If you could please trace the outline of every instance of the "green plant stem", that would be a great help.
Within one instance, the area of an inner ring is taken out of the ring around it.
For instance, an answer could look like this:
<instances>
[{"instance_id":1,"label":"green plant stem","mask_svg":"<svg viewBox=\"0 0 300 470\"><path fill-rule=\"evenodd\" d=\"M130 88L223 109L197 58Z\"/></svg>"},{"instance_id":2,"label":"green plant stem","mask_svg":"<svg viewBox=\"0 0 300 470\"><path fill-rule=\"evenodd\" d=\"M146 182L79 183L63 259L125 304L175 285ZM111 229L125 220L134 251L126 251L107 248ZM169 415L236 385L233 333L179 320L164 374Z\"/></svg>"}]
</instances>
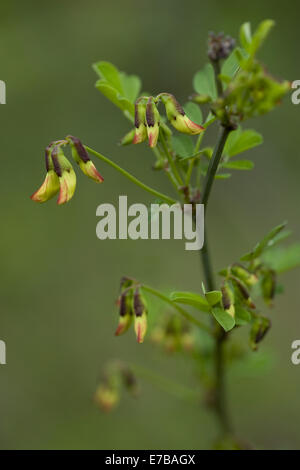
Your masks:
<instances>
[{"instance_id":1,"label":"green plant stem","mask_svg":"<svg viewBox=\"0 0 300 470\"><path fill-rule=\"evenodd\" d=\"M188 171L187 169L187 171L185 181L186 186L188 186L190 182L194 166L195 162L195 158L194 158L189 161ZM194 153L195 157L197 157L199 153L200 148L205 132L203 132L198 136L194 149Z\"/></svg>"},{"instance_id":2,"label":"green plant stem","mask_svg":"<svg viewBox=\"0 0 300 470\"><path fill-rule=\"evenodd\" d=\"M227 401L227 397L225 383L225 370L224 347L224 341L226 338L226 334L222 328L218 325L216 337L215 358L215 375L216 373L215 382L215 409L217 417L220 423L220 426L224 435L232 432L232 428L228 412Z\"/></svg>"},{"instance_id":3,"label":"green plant stem","mask_svg":"<svg viewBox=\"0 0 300 470\"><path fill-rule=\"evenodd\" d=\"M199 134L197 139L196 144L194 148L194 153L197 154L199 152L200 148L205 132L204 130L203 132Z\"/></svg>"},{"instance_id":4,"label":"green plant stem","mask_svg":"<svg viewBox=\"0 0 300 470\"><path fill-rule=\"evenodd\" d=\"M156 373L142 366L132 363L131 362L130 367L136 375L146 379L151 383L160 388L166 392L171 394L177 398L185 400L191 402L191 403L200 402L200 397L197 392L182 385L181 384Z\"/></svg>"},{"instance_id":5,"label":"green plant stem","mask_svg":"<svg viewBox=\"0 0 300 470\"><path fill-rule=\"evenodd\" d=\"M132 182L144 190L148 192L158 198L165 201L169 204L176 204L178 201L150 187L143 183L135 177L125 170L108 158L91 148L85 145L85 149L91 154L95 156L103 161L118 171L126 177Z\"/></svg>"},{"instance_id":6,"label":"green plant stem","mask_svg":"<svg viewBox=\"0 0 300 470\"><path fill-rule=\"evenodd\" d=\"M207 206L211 190L214 180L222 155L225 144L228 136L232 129L229 127L222 127L222 128L217 144L215 148L211 159L209 165L207 172L206 177L204 184L204 188L201 202L205 205L205 210L207 210Z\"/></svg>"},{"instance_id":7,"label":"green plant stem","mask_svg":"<svg viewBox=\"0 0 300 470\"><path fill-rule=\"evenodd\" d=\"M187 172L186 171L185 185L188 186L190 182L194 166L195 160L196 159L191 159L189 162L189 164Z\"/></svg>"},{"instance_id":8,"label":"green plant stem","mask_svg":"<svg viewBox=\"0 0 300 470\"><path fill-rule=\"evenodd\" d=\"M180 194L179 187L178 183L169 167L165 167L164 170L165 173L173 186L178 194ZM158 162L162 162L165 163L165 158L164 160L165 154L165 153L164 149L161 149L160 146L155 146L157 147L152 148L152 150L157 159ZM163 152L163 156L161 155Z\"/></svg>"},{"instance_id":9,"label":"green plant stem","mask_svg":"<svg viewBox=\"0 0 300 470\"><path fill-rule=\"evenodd\" d=\"M216 290L215 289L215 284L211 261L210 258L208 244L206 234L206 229L204 235L205 242L203 247L201 251L201 253L203 268L205 279L205 285L208 291Z\"/></svg>"},{"instance_id":10,"label":"green plant stem","mask_svg":"<svg viewBox=\"0 0 300 470\"><path fill-rule=\"evenodd\" d=\"M224 435L231 432L231 427L227 409L226 390L224 380L224 369L225 367L223 349L226 335L221 326L214 320L215 328L215 379L214 396L215 394L214 408L222 430ZM227 138L232 129L228 127L223 127L210 162L204 185L204 189L201 202L205 205L206 215L207 217L207 206L213 183L222 155ZM204 273L206 283L209 290L214 290L215 288L212 266L209 253L206 234L205 237L205 242L201 254Z\"/></svg>"},{"instance_id":11,"label":"green plant stem","mask_svg":"<svg viewBox=\"0 0 300 470\"><path fill-rule=\"evenodd\" d=\"M203 330L204 330L210 334L212 334L212 331L210 327L196 319L185 310L181 307L175 303L166 296L159 291L151 287L144 284L141 284L142 289L147 292L159 298L170 305L175 309L184 317L190 322L194 324Z\"/></svg>"},{"instance_id":12,"label":"green plant stem","mask_svg":"<svg viewBox=\"0 0 300 470\"><path fill-rule=\"evenodd\" d=\"M168 148L165 138L164 134L161 130L160 135L160 140L166 156L169 164L170 170L171 170L179 185L183 186L183 181L175 163L171 154Z\"/></svg>"},{"instance_id":13,"label":"green plant stem","mask_svg":"<svg viewBox=\"0 0 300 470\"><path fill-rule=\"evenodd\" d=\"M211 61L214 69L215 80L217 89L218 96L221 96L223 93L223 88L221 80L220 81L219 76L221 72L220 64L219 60L215 61Z\"/></svg>"}]
</instances>

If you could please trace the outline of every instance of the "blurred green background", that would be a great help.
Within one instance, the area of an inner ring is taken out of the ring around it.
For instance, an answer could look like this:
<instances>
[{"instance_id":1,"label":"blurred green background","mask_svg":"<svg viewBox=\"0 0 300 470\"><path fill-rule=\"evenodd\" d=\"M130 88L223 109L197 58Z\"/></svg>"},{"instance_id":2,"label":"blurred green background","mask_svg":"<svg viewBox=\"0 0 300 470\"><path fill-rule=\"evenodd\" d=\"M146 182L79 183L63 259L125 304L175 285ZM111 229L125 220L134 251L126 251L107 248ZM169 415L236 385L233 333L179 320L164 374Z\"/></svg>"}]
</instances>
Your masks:
<instances>
[{"instance_id":1,"label":"blurred green background","mask_svg":"<svg viewBox=\"0 0 300 470\"><path fill-rule=\"evenodd\" d=\"M116 143L130 128L121 113L94 88L96 77L90 65L97 60L110 60L121 69L142 76L144 89L157 93L168 89L183 102L192 93L192 76L206 61L206 43L208 30L223 31L236 37L241 23L249 20L255 25L264 18L274 18L277 24L260 55L274 75L292 80L299 79L299 4L274 1L231 2L190 0L114 1L1 1L1 19L0 78L7 83L7 105L0 107L1 131L1 303L0 336L7 344L7 366L0 366L0 448L5 449L89 449L146 449L207 448L216 434L216 422L206 411L181 402L144 382L142 396L136 401L125 396L119 408L110 415L103 415L91 402L99 373L108 358L120 358L143 365L185 384L196 385L191 372L182 359L164 356L147 341L142 346L137 344L132 331L120 339L113 336L116 323L115 301L121 275L128 274L159 288L199 290L202 278L197 254L185 251L182 241L99 241L95 234L97 206L103 202L116 202L119 194L127 194L130 202L151 202L151 198L109 167L96 163L106 182L99 187L80 175L74 199L64 207L57 207L54 200L46 205L33 204L28 198L44 179L44 148L51 141L71 133L120 164L144 181L169 194L173 192L164 176L150 171L154 159L145 145L121 149ZM300 238L299 205L299 108L286 99L283 105L267 116L246 124L264 133L265 144L248 154L257 163L254 172L235 174L231 180L217 182L211 201L209 219L212 254L216 268L221 268L247 250L273 226L287 218L295 240ZM300 448L300 368L290 362L291 342L300 337L299 270L283 277L286 290L271 313L273 328L255 359L260 364L271 351L272 363L256 375L254 368L242 368L229 374L228 383L233 420L240 434L260 448Z\"/></svg>"}]
</instances>

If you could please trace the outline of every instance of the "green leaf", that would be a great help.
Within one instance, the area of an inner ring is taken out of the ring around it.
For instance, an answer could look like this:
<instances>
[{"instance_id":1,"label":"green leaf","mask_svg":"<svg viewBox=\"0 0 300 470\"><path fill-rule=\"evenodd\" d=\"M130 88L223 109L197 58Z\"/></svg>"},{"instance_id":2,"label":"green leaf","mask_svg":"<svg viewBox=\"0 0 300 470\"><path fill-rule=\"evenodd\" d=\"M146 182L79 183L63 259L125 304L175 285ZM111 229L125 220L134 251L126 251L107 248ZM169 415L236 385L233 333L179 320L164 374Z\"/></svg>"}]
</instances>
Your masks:
<instances>
[{"instance_id":1,"label":"green leaf","mask_svg":"<svg viewBox=\"0 0 300 470\"><path fill-rule=\"evenodd\" d=\"M193 84L195 91L201 95L209 95L214 101L217 97L217 94L213 66L210 64L206 64L201 70L196 73L194 77Z\"/></svg>"},{"instance_id":2,"label":"green leaf","mask_svg":"<svg viewBox=\"0 0 300 470\"><path fill-rule=\"evenodd\" d=\"M141 81L139 77L135 75L128 75L121 71L120 76L122 87L124 91L124 96L130 101L134 104L139 95L141 90L141 85L142 87Z\"/></svg>"},{"instance_id":3,"label":"green leaf","mask_svg":"<svg viewBox=\"0 0 300 470\"><path fill-rule=\"evenodd\" d=\"M240 29L240 40L241 44L246 51L250 50L249 49L249 47L252 41L251 26L249 22L247 22L243 24Z\"/></svg>"},{"instance_id":4,"label":"green leaf","mask_svg":"<svg viewBox=\"0 0 300 470\"><path fill-rule=\"evenodd\" d=\"M250 313L240 305L235 305L235 321L236 325L241 326L242 326L251 322L252 317Z\"/></svg>"},{"instance_id":5,"label":"green leaf","mask_svg":"<svg viewBox=\"0 0 300 470\"><path fill-rule=\"evenodd\" d=\"M282 273L300 266L300 243L296 243L286 247L279 247L273 248L265 252L263 256L263 260L269 267L273 269L278 273Z\"/></svg>"},{"instance_id":6,"label":"green leaf","mask_svg":"<svg viewBox=\"0 0 300 470\"><path fill-rule=\"evenodd\" d=\"M232 79L235 75L239 69L240 65L239 57L242 56L240 55L245 56L246 54L247 53L240 48L235 48L224 62L221 69L221 75L230 79Z\"/></svg>"},{"instance_id":7,"label":"green leaf","mask_svg":"<svg viewBox=\"0 0 300 470\"><path fill-rule=\"evenodd\" d=\"M242 131L240 128L235 131L231 132L229 136L224 149L224 153L230 157L232 157L236 155L252 148L258 145L262 144L263 140L262 135L257 132L253 130L246 130Z\"/></svg>"},{"instance_id":8,"label":"green leaf","mask_svg":"<svg viewBox=\"0 0 300 470\"><path fill-rule=\"evenodd\" d=\"M198 104L191 102L189 102L184 105L184 110L189 118L196 123L200 125L203 123L203 117L201 109Z\"/></svg>"},{"instance_id":9,"label":"green leaf","mask_svg":"<svg viewBox=\"0 0 300 470\"><path fill-rule=\"evenodd\" d=\"M261 46L272 28L275 24L276 23L272 20L266 20L262 22L261 22L253 35L252 41L249 45L248 49L251 56L253 57L257 51Z\"/></svg>"},{"instance_id":10,"label":"green leaf","mask_svg":"<svg viewBox=\"0 0 300 470\"><path fill-rule=\"evenodd\" d=\"M235 160L237 161L232 161L222 164L222 167L230 169L241 170L251 170L254 168L254 164L252 161L246 160Z\"/></svg>"},{"instance_id":11,"label":"green leaf","mask_svg":"<svg viewBox=\"0 0 300 470\"><path fill-rule=\"evenodd\" d=\"M108 62L101 61L93 65L93 68L101 79L96 82L96 88L103 93L106 97L127 114L128 112L132 117L134 114L134 104L141 90L141 82L139 77L121 72L112 64Z\"/></svg>"},{"instance_id":12,"label":"green leaf","mask_svg":"<svg viewBox=\"0 0 300 470\"><path fill-rule=\"evenodd\" d=\"M201 295L190 292L179 292L175 291L177 292L172 292L170 295L170 299L173 301L178 303L190 305L197 308L198 309L205 312L209 312L210 310L210 306L205 297L201 296Z\"/></svg>"},{"instance_id":13,"label":"green leaf","mask_svg":"<svg viewBox=\"0 0 300 470\"><path fill-rule=\"evenodd\" d=\"M203 127L206 128L210 126L208 125L210 125L217 119L216 116L215 117L211 111L210 110L205 120Z\"/></svg>"},{"instance_id":14,"label":"green leaf","mask_svg":"<svg viewBox=\"0 0 300 470\"><path fill-rule=\"evenodd\" d=\"M123 96L114 88L110 85L104 80L98 80L96 83L96 88L100 91L111 101L117 106L124 111L128 111L129 113L133 115L134 113L134 104L129 101L128 99Z\"/></svg>"},{"instance_id":15,"label":"green leaf","mask_svg":"<svg viewBox=\"0 0 300 470\"><path fill-rule=\"evenodd\" d=\"M235 319L224 310L225 309L214 307L211 311L213 315L216 320L223 328L226 332L230 331L235 325Z\"/></svg>"},{"instance_id":16,"label":"green leaf","mask_svg":"<svg viewBox=\"0 0 300 470\"><path fill-rule=\"evenodd\" d=\"M194 153L194 145L193 141L191 137L187 135L177 135L171 137L172 146L174 150L178 156L183 158L192 156Z\"/></svg>"},{"instance_id":17,"label":"green leaf","mask_svg":"<svg viewBox=\"0 0 300 470\"><path fill-rule=\"evenodd\" d=\"M290 230L282 230L273 238L272 243L267 247L272 249L276 244L280 243L289 237L292 233L292 231Z\"/></svg>"},{"instance_id":18,"label":"green leaf","mask_svg":"<svg viewBox=\"0 0 300 470\"><path fill-rule=\"evenodd\" d=\"M242 261L251 261L258 257L268 248L269 248L274 245L274 240L279 233L283 230L286 225L286 222L283 223L277 226L268 233L266 237L262 238L264 239L256 245L251 252L248 253L241 258Z\"/></svg>"},{"instance_id":19,"label":"green leaf","mask_svg":"<svg viewBox=\"0 0 300 470\"><path fill-rule=\"evenodd\" d=\"M222 292L220 291L215 290L213 291L206 292L205 297L208 303L212 306L216 305L217 304L221 301L222 297Z\"/></svg>"},{"instance_id":20,"label":"green leaf","mask_svg":"<svg viewBox=\"0 0 300 470\"><path fill-rule=\"evenodd\" d=\"M112 64L109 62L101 61L92 65L94 69L101 79L105 80L106 82L118 91L121 95L124 94L123 88L121 82L120 74L117 68Z\"/></svg>"}]
</instances>

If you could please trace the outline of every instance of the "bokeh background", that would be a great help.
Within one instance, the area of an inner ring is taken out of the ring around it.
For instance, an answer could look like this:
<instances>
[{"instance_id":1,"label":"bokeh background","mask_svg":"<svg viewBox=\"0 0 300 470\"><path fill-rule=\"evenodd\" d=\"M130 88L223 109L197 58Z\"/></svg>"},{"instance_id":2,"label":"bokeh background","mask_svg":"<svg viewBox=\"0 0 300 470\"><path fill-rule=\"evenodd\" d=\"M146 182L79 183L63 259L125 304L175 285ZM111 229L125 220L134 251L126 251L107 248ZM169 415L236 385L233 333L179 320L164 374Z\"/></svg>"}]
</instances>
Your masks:
<instances>
[{"instance_id":1,"label":"bokeh background","mask_svg":"<svg viewBox=\"0 0 300 470\"><path fill-rule=\"evenodd\" d=\"M119 408L110 415L104 415L94 406L92 398L101 368L111 357L137 363L192 387L196 384L184 360L163 355L147 341L142 346L137 344L132 332L118 339L113 336L116 320L115 301L121 275L129 274L159 288L199 290L202 277L197 254L185 251L182 242L152 241L99 241L95 234L97 206L103 202L117 202L118 194L127 194L130 202L151 202L151 198L103 163L97 164L106 179L100 187L78 174L78 185L74 199L64 207L57 207L55 201L39 206L28 199L44 178L44 148L51 141L71 133L113 159L147 183L172 195L172 189L162 175L151 171L153 158L146 146L120 148L116 144L129 128L122 114L94 88L96 77L90 65L97 60L110 60L122 70L141 75L144 90L172 92L183 102L192 91L192 76L206 61L206 43L208 30L223 31L236 37L241 23L249 20L255 25L264 18L274 18L278 24L260 54L274 75L292 80L299 79L299 4L290 1L288 8L280 1L227 2L190 0L186 2L174 0L54 1L50 2L2 0L1 5L0 78L7 83L7 104L0 107L1 131L1 299L0 336L7 344L7 366L0 366L0 448L5 449L150 449L207 448L216 435L216 422L204 409L188 405L143 381L143 395L136 401L125 396ZM288 98L280 108L248 125L264 133L264 145L249 153L256 165L254 172L237 174L230 180L217 182L211 201L209 219L212 253L216 268L221 268L245 252L272 227L287 219L295 240L300 238L299 205L299 109ZM299 270L284 276L285 292L272 312L273 328L252 365L231 372L228 377L229 396L234 423L240 434L260 448L300 448L300 368L291 364L291 341L300 338Z\"/></svg>"}]
</instances>

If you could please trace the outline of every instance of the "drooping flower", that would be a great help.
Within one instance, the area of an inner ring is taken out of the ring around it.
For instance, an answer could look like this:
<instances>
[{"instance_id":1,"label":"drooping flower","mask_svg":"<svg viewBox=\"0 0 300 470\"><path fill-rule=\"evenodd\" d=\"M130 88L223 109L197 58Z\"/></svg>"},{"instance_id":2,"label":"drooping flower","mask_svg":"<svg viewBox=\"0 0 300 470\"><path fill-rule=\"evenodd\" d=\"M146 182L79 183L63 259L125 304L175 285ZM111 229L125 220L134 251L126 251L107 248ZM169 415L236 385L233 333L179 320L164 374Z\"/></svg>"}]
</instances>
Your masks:
<instances>
[{"instance_id":1,"label":"drooping flower","mask_svg":"<svg viewBox=\"0 0 300 470\"><path fill-rule=\"evenodd\" d=\"M129 328L132 323L133 318L132 305L132 294L130 290L129 292L125 292L121 294L119 301L119 321L115 334L117 336L124 334Z\"/></svg>"},{"instance_id":2,"label":"drooping flower","mask_svg":"<svg viewBox=\"0 0 300 470\"><path fill-rule=\"evenodd\" d=\"M69 201L73 196L75 191L76 185L76 175L74 170L71 164L64 154L61 148L57 144L53 149L51 155L54 167L54 170L59 179L59 183L60 187L59 196L57 202L58 205L61 205Z\"/></svg>"},{"instance_id":3,"label":"drooping flower","mask_svg":"<svg viewBox=\"0 0 300 470\"><path fill-rule=\"evenodd\" d=\"M149 142L149 146L152 148L156 146L159 134L160 122L160 116L157 108L154 101L153 97L149 97L146 107L146 117L147 133Z\"/></svg>"},{"instance_id":4,"label":"drooping flower","mask_svg":"<svg viewBox=\"0 0 300 470\"><path fill-rule=\"evenodd\" d=\"M164 92L161 96L162 101L165 106L167 116L172 125L176 129L180 132L192 135L200 134L205 129L201 125L197 124L189 119L181 105L178 102L173 95Z\"/></svg>"},{"instance_id":5,"label":"drooping flower","mask_svg":"<svg viewBox=\"0 0 300 470\"><path fill-rule=\"evenodd\" d=\"M110 384L100 384L96 391L95 396L94 398L96 403L103 410L101 411L109 412L117 406L120 400L120 396L119 392L117 388L109 385Z\"/></svg>"},{"instance_id":6,"label":"drooping flower","mask_svg":"<svg viewBox=\"0 0 300 470\"><path fill-rule=\"evenodd\" d=\"M250 345L253 350L257 350L258 346L258 342L259 344L263 339L271 327L271 322L268 318L260 316L253 321L250 333Z\"/></svg>"},{"instance_id":7,"label":"drooping flower","mask_svg":"<svg viewBox=\"0 0 300 470\"><path fill-rule=\"evenodd\" d=\"M145 300L140 292L139 288L137 288L134 293L133 298L133 309L135 317L134 322L134 327L138 343L143 343L144 339L147 329L147 309L146 305Z\"/></svg>"},{"instance_id":8,"label":"drooping flower","mask_svg":"<svg viewBox=\"0 0 300 470\"><path fill-rule=\"evenodd\" d=\"M98 171L88 155L88 153L82 143L79 139L73 136L69 135L67 139L70 144L72 154L73 158L80 167L83 173L98 183L103 183L104 179Z\"/></svg>"},{"instance_id":9,"label":"drooping flower","mask_svg":"<svg viewBox=\"0 0 300 470\"><path fill-rule=\"evenodd\" d=\"M142 142L146 140L147 136L146 121L146 104L142 101L144 100L138 100L135 104L135 135L133 140L133 144L137 144Z\"/></svg>"},{"instance_id":10,"label":"drooping flower","mask_svg":"<svg viewBox=\"0 0 300 470\"><path fill-rule=\"evenodd\" d=\"M51 145L46 148L45 153L45 161L47 173L44 181L40 188L31 196L31 199L36 202L43 203L50 199L58 193L60 186L58 177L54 170L54 167L51 156L51 150L52 146Z\"/></svg>"},{"instance_id":11,"label":"drooping flower","mask_svg":"<svg viewBox=\"0 0 300 470\"><path fill-rule=\"evenodd\" d=\"M222 297L222 304L224 309L227 313L233 317L235 316L235 307L234 303L235 299L234 293L229 283L225 282L223 286L221 287Z\"/></svg>"}]
</instances>

